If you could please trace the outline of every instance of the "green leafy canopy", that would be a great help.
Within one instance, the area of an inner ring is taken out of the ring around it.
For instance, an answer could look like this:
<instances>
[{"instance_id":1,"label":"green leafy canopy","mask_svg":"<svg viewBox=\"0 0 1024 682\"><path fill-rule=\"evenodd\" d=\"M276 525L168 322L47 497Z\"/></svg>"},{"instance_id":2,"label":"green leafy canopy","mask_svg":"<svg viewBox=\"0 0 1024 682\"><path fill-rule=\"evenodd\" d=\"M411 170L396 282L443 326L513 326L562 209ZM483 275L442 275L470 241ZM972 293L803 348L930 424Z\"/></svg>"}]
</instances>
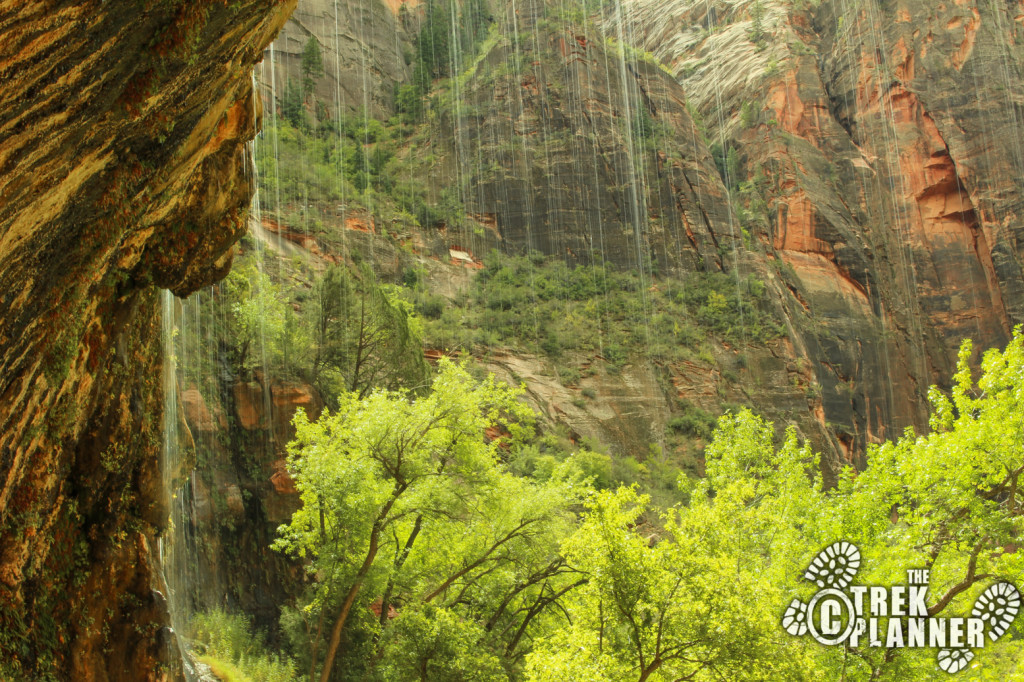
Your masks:
<instances>
[{"instance_id":1,"label":"green leafy canopy","mask_svg":"<svg viewBox=\"0 0 1024 682\"><path fill-rule=\"evenodd\" d=\"M1024 470L1024 338L1018 330L1005 350L985 353L977 383L970 370L971 346L965 342L950 396L933 388L931 432L920 436L908 430L900 439L870 448L865 471L846 470L835 489L824 489L817 477L818 458L791 428L778 443L774 426L746 410L722 416L706 455L706 477L695 482L683 479L690 503L651 511L648 497L632 486L596 491L580 480L581 463L571 456L543 480L512 475L502 462L506 451L529 439L533 416L516 390L489 379L478 383L462 366L444 362L428 395L378 390L361 399L346 393L337 411L314 422L299 414L289 460L304 505L280 531L277 547L305 558L313 586L300 610L308 638L305 662L326 680L337 661L339 679L624 680L919 680L939 676L934 650L822 647L809 638L790 637L780 626L781 613L794 597L806 601L816 588L801 577L815 553L838 539L858 545L863 558L857 584L902 585L910 568L930 568L929 614L947 617L966 614L981 591L998 580L1021 583L1024 567L1017 546L1024 526L1018 481ZM1018 629L980 651L964 679L1021 679L1022 645Z\"/></svg>"}]
</instances>

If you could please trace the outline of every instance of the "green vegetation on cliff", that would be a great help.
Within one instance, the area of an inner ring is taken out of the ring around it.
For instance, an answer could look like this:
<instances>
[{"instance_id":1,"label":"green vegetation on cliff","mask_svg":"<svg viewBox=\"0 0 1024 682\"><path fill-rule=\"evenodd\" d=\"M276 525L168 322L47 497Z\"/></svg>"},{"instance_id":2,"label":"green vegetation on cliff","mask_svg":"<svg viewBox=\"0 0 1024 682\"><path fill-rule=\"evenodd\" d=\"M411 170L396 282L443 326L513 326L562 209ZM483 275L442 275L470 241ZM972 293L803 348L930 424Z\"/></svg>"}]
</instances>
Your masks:
<instances>
[{"instance_id":1,"label":"green vegetation on cliff","mask_svg":"<svg viewBox=\"0 0 1024 682\"><path fill-rule=\"evenodd\" d=\"M375 387L420 389L426 387L428 370L422 355L422 331L410 305L397 295L397 288L379 283L370 269L333 265L311 275L290 266L268 272L254 251L245 254L217 290L214 300L218 322L213 326L218 342L227 351L234 370L246 377L258 369L274 371L277 376L299 378L316 387L329 401L342 392L353 392L365 396ZM211 366L198 347L182 351L196 354L200 361L189 366L194 380L211 375ZM203 345L210 339L190 339Z\"/></svg>"},{"instance_id":2,"label":"green vegetation on cliff","mask_svg":"<svg viewBox=\"0 0 1024 682\"><path fill-rule=\"evenodd\" d=\"M708 334L733 343L762 343L779 336L782 330L761 305L765 286L752 276L740 281L723 273L690 276L684 280L669 278L646 281L636 272L624 272L605 264L568 266L564 260L534 253L529 256L506 256L494 251L484 259L484 268L476 277L468 297L450 308L436 297L416 290L411 294L426 325L427 342L438 347L467 350L509 346L558 358L566 350L601 356L613 366L622 365L640 347L649 358L667 361L695 356Z\"/></svg>"}]
</instances>

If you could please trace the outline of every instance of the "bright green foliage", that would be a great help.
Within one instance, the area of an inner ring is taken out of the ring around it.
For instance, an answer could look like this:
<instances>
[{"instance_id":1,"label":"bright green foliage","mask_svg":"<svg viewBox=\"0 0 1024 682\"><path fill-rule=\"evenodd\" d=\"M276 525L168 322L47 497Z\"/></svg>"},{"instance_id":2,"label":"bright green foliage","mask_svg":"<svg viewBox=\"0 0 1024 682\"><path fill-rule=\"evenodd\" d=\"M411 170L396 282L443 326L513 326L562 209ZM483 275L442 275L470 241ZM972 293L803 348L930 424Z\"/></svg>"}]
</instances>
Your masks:
<instances>
[{"instance_id":1,"label":"bright green foliage","mask_svg":"<svg viewBox=\"0 0 1024 682\"><path fill-rule=\"evenodd\" d=\"M567 561L586 573L590 581L570 596L567 605L573 625L551 632L528 657L527 677L536 680L812 679L883 680L935 679L940 675L933 650L822 647L809 638L791 638L780 629L781 612L794 596L806 600L817 588L800 577L818 550L840 539L858 545L864 558L856 584L901 585L909 568L931 568L930 614L948 617L967 613L980 591L997 580L1023 581L1024 562L1016 549L1024 525L1017 481L1024 470L1024 338L1018 333L1005 352L989 351L982 363L984 375L974 386L968 364L970 344L965 344L951 399L933 389L933 433L923 438L908 432L900 440L872 449L865 472L844 474L837 489L824 492L808 474L818 469L816 459L790 429L780 449L775 447L772 426L745 410L721 419L712 444L706 449L707 476L692 487L690 505L668 511L659 526L645 528L641 521L646 498L629 489L597 493L579 530L563 545ZM1019 679L1024 650L1018 633L980 650L965 679Z\"/></svg>"},{"instance_id":2,"label":"bright green foliage","mask_svg":"<svg viewBox=\"0 0 1024 682\"><path fill-rule=\"evenodd\" d=\"M305 114L304 104L302 91L298 85L291 79L287 79L281 101L281 114L283 118L296 128L303 129L308 125Z\"/></svg>"},{"instance_id":3,"label":"bright green foliage","mask_svg":"<svg viewBox=\"0 0 1024 682\"><path fill-rule=\"evenodd\" d=\"M543 484L506 473L498 457L503 442L515 443L528 433L532 413L517 400L519 392L489 379L478 384L462 367L443 362L430 394L416 399L403 392L377 391L360 400L356 394L343 394L338 410L311 423L301 412L295 418L297 438L289 447L289 464L304 505L280 531L276 548L306 559L313 586L302 613L308 637L306 656L312 670L322 665L324 680L337 660L345 677L370 674L379 662L383 669L407 670L423 665L442 679L454 679L470 670L500 670L479 652L466 651L467 641L510 666L572 582L572 572L557 555L557 543L569 529L565 510L576 497L576 485L568 474L556 475ZM500 428L509 436L488 442L484 431ZM403 615L392 622L388 615L396 606ZM379 619L371 618L370 603L376 603ZM419 636L423 640L406 641L401 633ZM414 615L420 608L434 623Z\"/></svg>"},{"instance_id":4,"label":"bright green foliage","mask_svg":"<svg viewBox=\"0 0 1024 682\"><path fill-rule=\"evenodd\" d=\"M911 434L870 450L866 471L841 475L838 487L825 491L814 477L818 458L789 430L778 448L773 426L745 410L721 418L706 456L706 476L695 483L683 480L690 502L658 513L634 487L613 489L614 469L609 458L587 450L564 461L534 453L532 479L511 475L500 462L506 442L510 458L521 461L530 412L517 401L517 392L489 381L477 383L459 366L444 364L430 394L413 400L405 393L376 392L361 400L349 393L336 413L311 424L300 414L289 460L305 505L281 531L278 546L306 558L314 586L297 618L306 625L306 662L337 662L340 679L621 680L916 680L936 677L935 651L829 647L784 633L780 614L794 597L806 601L817 588L801 578L813 555L832 542L845 539L859 546L863 559L856 584L902 585L909 567L931 569L930 613L946 617L965 614L981 590L997 580L1022 581L1024 564L1016 548L1024 526L1017 480L1024 471L1024 338L1018 333L1004 352L989 351L982 361L983 375L975 385L969 368L970 344L965 344L951 397L932 389L932 434ZM1019 679L1023 645L1015 631L981 651L965 679ZM589 495L578 523L568 511L583 492L572 472L587 472L602 489ZM510 434L489 444L483 432L496 427ZM332 623L337 636L322 650Z\"/></svg>"},{"instance_id":5,"label":"bright green foliage","mask_svg":"<svg viewBox=\"0 0 1024 682\"><path fill-rule=\"evenodd\" d=\"M842 536L860 544L871 571L864 581L890 582L902 579L905 567L929 566L931 570L931 611L965 613L981 589L1001 578L1020 585L1024 576L1024 557L1016 550L1024 528L1024 516L1018 489L1024 463L1024 340L1019 330L1004 352L989 350L982 361L983 376L974 385L968 361L971 355L970 340L963 344L950 398L933 388L928 395L933 407L932 434L919 438L909 431L899 440L869 451L869 466L862 474L844 476L829 514L821 519L824 537ZM934 663L928 657L905 653L897 664L907 671L934 670ZM876 651L870 664L881 665Z\"/></svg>"},{"instance_id":6,"label":"bright green foliage","mask_svg":"<svg viewBox=\"0 0 1024 682\"><path fill-rule=\"evenodd\" d=\"M1018 333L1003 353L989 350L982 363L984 374L975 387L969 370L970 342L964 342L951 399L933 388L929 395L933 407L932 434L919 437L909 431L900 439L869 450L867 469L858 474L848 469L834 491L820 492L809 485L802 467L816 468L808 450L798 448L792 432L779 452L771 448L772 431L748 413L722 418L713 444L706 450L708 478L697 486L689 509L680 518L702 514L719 518L699 531L705 538L710 527L726 533L741 557L762 557L758 571L775 590L791 591L771 601L784 605L795 594L806 598L815 588L798 577L815 552L840 539L858 545L864 561L856 583L888 585L905 583L907 568L931 568L930 613L948 616L965 614L981 590L1001 578L1019 584L1024 576L1024 561L1016 548L1024 526L1016 484L1024 468L1024 338ZM934 650L863 650L847 652L801 642L809 670L827 670L826 679L833 679L843 667L849 679L927 679L937 673ZM978 669L998 667L1007 655L989 657L988 647L978 655ZM998 645L1016 650L1021 655L1020 640Z\"/></svg>"},{"instance_id":7,"label":"bright green foliage","mask_svg":"<svg viewBox=\"0 0 1024 682\"><path fill-rule=\"evenodd\" d=\"M248 370L270 363L281 365L285 353L284 342L287 315L286 300L280 288L271 281L267 274L259 270L253 261L237 264L228 276L223 286L231 313L228 334L232 338L235 363L239 369Z\"/></svg>"},{"instance_id":8,"label":"bright green foliage","mask_svg":"<svg viewBox=\"0 0 1024 682\"><path fill-rule=\"evenodd\" d=\"M636 527L648 500L629 487L597 494L579 531L564 546L568 561L585 572L590 581L570 597L571 626L552 634L528 658L527 679L571 682L580 679L610 680L741 679L800 679L799 667L790 656L778 624L775 606L783 597L760 571L760 555L746 553L750 543L737 546L735 519L726 518L724 504L718 510L699 505L664 516L664 530Z\"/></svg>"}]
</instances>

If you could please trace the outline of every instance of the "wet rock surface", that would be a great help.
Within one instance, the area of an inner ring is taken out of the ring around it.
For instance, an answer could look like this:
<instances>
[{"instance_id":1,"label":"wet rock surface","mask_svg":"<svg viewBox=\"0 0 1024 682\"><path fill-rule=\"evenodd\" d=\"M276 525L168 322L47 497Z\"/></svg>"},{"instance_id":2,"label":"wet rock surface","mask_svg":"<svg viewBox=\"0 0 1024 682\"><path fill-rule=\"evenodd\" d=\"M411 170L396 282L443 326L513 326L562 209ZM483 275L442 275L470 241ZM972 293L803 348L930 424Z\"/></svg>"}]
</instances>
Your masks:
<instances>
[{"instance_id":1,"label":"wet rock surface","mask_svg":"<svg viewBox=\"0 0 1024 682\"><path fill-rule=\"evenodd\" d=\"M265 0L235 2L141 2L130 12L116 3L57 1L0 1L0 75L6 104L0 112L0 397L0 659L2 674L81 680L153 680L174 678L173 639L166 631L166 608L156 566L156 540L167 519L159 471L162 363L156 286L185 294L222 276L229 265L228 247L241 233L252 189L246 143L254 134L259 114L252 86L252 67L296 3Z\"/></svg>"}]
</instances>

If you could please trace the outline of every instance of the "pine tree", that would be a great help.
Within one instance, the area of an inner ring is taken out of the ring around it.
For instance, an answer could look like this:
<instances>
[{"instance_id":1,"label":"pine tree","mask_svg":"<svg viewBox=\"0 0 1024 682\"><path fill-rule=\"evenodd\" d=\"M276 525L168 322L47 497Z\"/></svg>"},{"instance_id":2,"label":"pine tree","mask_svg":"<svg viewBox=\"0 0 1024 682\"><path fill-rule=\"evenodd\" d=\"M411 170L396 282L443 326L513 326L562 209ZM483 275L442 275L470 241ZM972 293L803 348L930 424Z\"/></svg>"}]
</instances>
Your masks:
<instances>
[{"instance_id":1,"label":"pine tree","mask_svg":"<svg viewBox=\"0 0 1024 682\"><path fill-rule=\"evenodd\" d=\"M424 22L417 43L419 85L424 92L429 89L429 83L423 83L429 79L442 78L450 75L450 43L449 34L451 23L450 13L445 4L431 0L428 5Z\"/></svg>"},{"instance_id":2,"label":"pine tree","mask_svg":"<svg viewBox=\"0 0 1024 682\"><path fill-rule=\"evenodd\" d=\"M755 0L751 8L751 26L748 32L749 39L761 50L765 46L765 33L763 20L764 10L761 0Z\"/></svg>"},{"instance_id":3,"label":"pine tree","mask_svg":"<svg viewBox=\"0 0 1024 682\"><path fill-rule=\"evenodd\" d=\"M297 128L304 128L306 123L304 115L303 100L303 93L293 80L289 79L287 80L281 100L281 116Z\"/></svg>"},{"instance_id":4,"label":"pine tree","mask_svg":"<svg viewBox=\"0 0 1024 682\"><path fill-rule=\"evenodd\" d=\"M321 77L324 73L322 57L318 41L315 37L311 35L304 46L301 57L301 69L303 76L303 95L307 96L312 93L316 78Z\"/></svg>"}]
</instances>

